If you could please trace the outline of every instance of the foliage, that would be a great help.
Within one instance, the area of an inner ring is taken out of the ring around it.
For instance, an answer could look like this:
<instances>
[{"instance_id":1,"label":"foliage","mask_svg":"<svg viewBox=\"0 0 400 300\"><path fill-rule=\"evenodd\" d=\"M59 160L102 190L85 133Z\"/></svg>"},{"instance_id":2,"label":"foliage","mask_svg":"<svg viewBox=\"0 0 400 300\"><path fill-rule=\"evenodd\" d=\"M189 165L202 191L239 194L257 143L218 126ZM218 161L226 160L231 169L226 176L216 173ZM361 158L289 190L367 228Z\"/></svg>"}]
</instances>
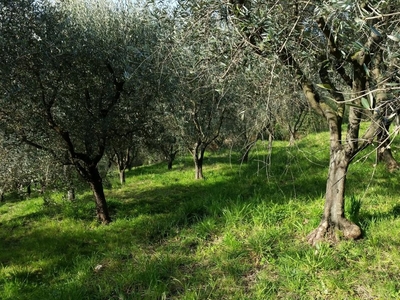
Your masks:
<instances>
[{"instance_id":1,"label":"foliage","mask_svg":"<svg viewBox=\"0 0 400 300\"><path fill-rule=\"evenodd\" d=\"M159 108L160 122L162 131L167 130L166 135L176 139L185 148L190 151L195 159L195 165L200 171L196 173L196 178L202 178L202 161L205 150L220 134L221 128L228 113L236 104L236 100L230 90L227 77L225 78L229 53L235 50L231 48L231 40L229 32L223 29L219 21L212 14L212 10L208 10L206 17L198 19L195 25L184 16L179 14L186 7L180 7L175 10L174 18L172 18L170 40L166 54L168 58L164 63L164 67L170 70L170 83L173 87L171 98L160 101ZM198 14L200 10L192 12Z\"/></svg>"},{"instance_id":2,"label":"foliage","mask_svg":"<svg viewBox=\"0 0 400 300\"><path fill-rule=\"evenodd\" d=\"M347 170L354 157L376 138L378 142L377 154L380 161L385 161L390 172L400 167L390 151L390 138L388 129L399 108L398 79L394 77L392 62L385 61L384 57L392 57L390 45L392 33L400 19L395 7L384 2L366 1L290 2L267 1L228 1L226 7L229 12L227 20L241 35L243 40L250 46L254 53L270 61L276 60L282 68L291 73L295 82L315 112L326 120L330 131L330 166L326 188L326 204L321 222L317 228L309 234L309 242L314 245L336 228L342 230L346 237L355 239L361 235L361 230L357 225L347 220L344 214L345 187ZM360 121L367 118L371 121L369 129L360 133ZM348 121L347 132L344 138L343 122L346 116Z\"/></svg>"},{"instance_id":3,"label":"foliage","mask_svg":"<svg viewBox=\"0 0 400 300\"><path fill-rule=\"evenodd\" d=\"M0 29L2 38L0 72L1 76L0 87L2 93L0 115L0 122L5 134L11 136L15 139L46 152L63 165L73 165L82 177L93 186L99 212L99 218L108 219L105 199L103 195L98 165L108 148L119 152L126 149L126 140L132 143L132 136L141 135L143 131L148 129L146 122L150 103L155 95L153 91L154 83L152 72L156 41L152 28L154 24L129 2L119 1L64 1L60 2L19 0L21 1L2 1L2 25Z\"/></svg>"}]
</instances>

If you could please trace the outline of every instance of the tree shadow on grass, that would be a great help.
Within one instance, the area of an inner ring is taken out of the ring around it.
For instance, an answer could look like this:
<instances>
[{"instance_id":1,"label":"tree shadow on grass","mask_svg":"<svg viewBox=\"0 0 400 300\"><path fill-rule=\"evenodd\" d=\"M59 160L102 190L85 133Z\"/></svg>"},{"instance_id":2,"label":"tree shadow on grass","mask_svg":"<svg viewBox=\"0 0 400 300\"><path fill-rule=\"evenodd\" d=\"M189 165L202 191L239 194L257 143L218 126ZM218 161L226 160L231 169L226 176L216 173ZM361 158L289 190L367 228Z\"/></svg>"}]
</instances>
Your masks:
<instances>
[{"instance_id":1,"label":"tree shadow on grass","mask_svg":"<svg viewBox=\"0 0 400 300\"><path fill-rule=\"evenodd\" d=\"M149 184L138 189L135 177L142 175L164 175L171 172L194 170L190 159L180 161L178 166L169 172L163 164L136 168L126 174L129 178L127 187L106 191L109 207L114 222L107 226L102 226L93 222L95 215L93 196L89 194L81 196L74 202L56 203L41 210L12 220L1 225L0 261L2 265L4 279L0 279L0 287L6 280L20 282L24 291L16 290L8 299L28 299L30 295L36 295L32 299L40 299L39 295L53 295L55 299L71 298L80 299L118 298L121 294L138 299L146 293L153 292L148 298L156 299L166 290L171 297L178 295L189 283L190 277L195 276L202 287L206 286L210 275L199 260L194 259L191 253L196 251L199 239L210 239L210 245L214 242L211 235L194 235L189 238L179 237L180 231L196 231L201 224L204 231L213 230L218 234L219 227L225 226L222 220L225 211L240 211L246 204L263 203L267 209L293 201L306 202L325 193L327 157L316 164L295 158L286 148L275 147L274 161L269 170L268 176L262 175L257 176L259 162L255 160L226 175L224 180L219 180L214 171L208 171L211 164L231 163L226 157L211 157L205 160L204 170L207 180L187 183L176 174L174 181L166 181L166 185L153 187ZM396 205L393 209L385 213L361 213L360 218L366 230L375 221L399 218L400 206ZM277 227L271 250L276 242L287 239L287 233ZM60 225L41 226L41 219L48 217L59 221ZM391 192L398 192L394 184L389 187ZM354 180L352 184L362 186L362 182ZM206 220L216 220L214 226L210 225ZM100 297L99 287L106 289ZM81 225L73 227L72 223L79 221ZM266 233L266 242L270 239L270 233ZM286 217L283 211L279 218ZM16 267L11 271L6 271L10 267ZM266 211L276 213L277 209ZM169 245L164 249L160 248L165 244Z\"/></svg>"},{"instance_id":2,"label":"tree shadow on grass","mask_svg":"<svg viewBox=\"0 0 400 300\"><path fill-rule=\"evenodd\" d=\"M133 177L141 175L150 175L157 174L159 175L167 173L173 171L177 169L187 169L191 167L193 163L191 159L187 157L179 157L178 159L174 161L173 167L172 170L168 170L167 166L168 166L167 162L165 161L158 162L150 165L146 165L135 167L125 173L127 177L133 176Z\"/></svg>"},{"instance_id":3,"label":"tree shadow on grass","mask_svg":"<svg viewBox=\"0 0 400 300\"><path fill-rule=\"evenodd\" d=\"M375 224L383 221L387 221L394 220L400 218L400 204L396 204L389 210L385 212L374 212L372 213L368 212L364 212L360 213L359 220L359 225L361 225L364 237L368 237L368 233L372 224Z\"/></svg>"},{"instance_id":4,"label":"tree shadow on grass","mask_svg":"<svg viewBox=\"0 0 400 300\"><path fill-rule=\"evenodd\" d=\"M114 222L107 226L92 224L95 215L93 196L88 194L81 196L74 202L57 203L42 210L14 220L17 227L6 224L0 251L0 257L4 267L18 266L6 274L7 280L14 280L24 285L22 294L15 292L14 297L24 295L45 295L69 293L81 299L110 298L122 294L138 298L145 293L154 290L153 299L157 298L165 289L169 295L176 296L181 292L190 276L197 276L200 285L205 286L211 278L206 270L201 271L201 263L192 257L192 251L196 251L197 239L212 239L211 235L194 236L178 245L174 244L181 231L196 231L196 226L207 220L216 220L214 224L203 223L202 231L215 230L217 235L219 228L224 226L223 215L228 211L240 211L245 204L264 203L266 208L285 204L292 199L294 192L298 200L304 203L311 199L310 195L319 197L324 188L325 183L324 168L314 170L306 165L299 166L289 165L284 151L274 167L277 171L269 179L265 176L254 176L254 164L241 166L241 175L229 174L222 179L205 168L206 181L195 181L188 183L184 180L168 181L166 185L136 189L135 178L131 179L128 186L107 191L109 207ZM127 176L149 175L160 171L158 167L154 169L131 170ZM41 219L47 217L59 221L59 227L54 221L51 225L41 226ZM278 232L276 239L287 239L287 232ZM107 289L114 286L100 297L98 286ZM215 158L215 163L223 163L223 158ZM71 225L78 220L82 224L76 227ZM160 250L161 245L169 243L165 250ZM39 266L35 266L34 261L40 262ZM102 266L98 271L94 270L97 266ZM170 172L165 168L161 173ZM174 246L178 250L174 256ZM309 176L300 176L306 172ZM20 266L29 266L26 270ZM159 285L151 286L152 282Z\"/></svg>"},{"instance_id":5,"label":"tree shadow on grass","mask_svg":"<svg viewBox=\"0 0 400 300\"><path fill-rule=\"evenodd\" d=\"M9 192L11 193L7 193L4 195L4 199L1 203L0 201L0 207L8 203L16 203L24 201L29 199L26 194L21 193L17 192Z\"/></svg>"},{"instance_id":6,"label":"tree shadow on grass","mask_svg":"<svg viewBox=\"0 0 400 300\"><path fill-rule=\"evenodd\" d=\"M59 226L53 223L42 226L40 222L43 212L36 212L20 218L29 223L21 223L19 228L14 228L8 224L3 224L0 248L1 267L0 278L0 287L8 281L15 283L19 287L13 292L9 290L9 297L3 299L49 299L53 296L57 299L69 299L76 297L80 299L100 299L118 297L122 294L139 299L143 295L154 289L148 297L155 299L166 290L170 293L177 294L181 292L186 280L190 281L189 276L197 263L188 256L169 253L154 253L157 244L171 237L173 232L167 232L177 221L177 216L173 214L159 214L151 211L148 217L139 217L137 221L119 220L107 226L90 225L86 222L81 222L82 226L72 227L67 219L59 220ZM192 211L192 216L186 216L193 222L203 213ZM140 258L135 250L139 244L143 251ZM100 298L99 285L103 289L108 289ZM180 278L179 282L172 278Z\"/></svg>"},{"instance_id":7,"label":"tree shadow on grass","mask_svg":"<svg viewBox=\"0 0 400 300\"><path fill-rule=\"evenodd\" d=\"M293 181L294 173L281 175L276 178L267 178L263 176L253 176L254 166L250 165L243 165L240 176L229 176L223 181L215 181L212 174L206 181L194 181L189 184L185 181L181 184L178 180L165 186L161 186L145 189L135 189L134 183L115 194L111 190L108 196L108 201L111 214L115 220L124 219L134 220L138 243L156 242L162 240L180 230L196 224L207 218L221 218L224 211L233 209L234 207L263 202L266 206L282 205L293 200L294 194L303 204L315 197L319 197L324 190L325 176L319 176L319 172L324 173L324 169L318 171L310 172L309 176L303 177L297 182ZM298 169L304 173L304 168Z\"/></svg>"}]
</instances>

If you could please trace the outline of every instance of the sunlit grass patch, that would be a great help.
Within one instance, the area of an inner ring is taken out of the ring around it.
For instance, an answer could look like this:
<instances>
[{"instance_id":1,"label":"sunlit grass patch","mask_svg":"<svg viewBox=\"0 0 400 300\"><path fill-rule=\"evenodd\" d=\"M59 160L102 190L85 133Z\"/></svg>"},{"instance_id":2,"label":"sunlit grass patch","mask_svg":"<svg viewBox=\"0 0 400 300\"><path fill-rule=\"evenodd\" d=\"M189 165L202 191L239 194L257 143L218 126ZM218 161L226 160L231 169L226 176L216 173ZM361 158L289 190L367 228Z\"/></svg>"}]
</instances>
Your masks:
<instances>
[{"instance_id":1,"label":"sunlit grass patch","mask_svg":"<svg viewBox=\"0 0 400 300\"><path fill-rule=\"evenodd\" d=\"M127 172L127 184L120 186L117 173L112 175L111 184L106 193L113 222L106 227L96 222L93 197L90 191L79 192L75 201L69 202L59 194L50 194L50 201L44 202L42 197L1 203L0 211L0 299L247 299L398 299L399 295L400 238L397 233L400 229L400 212L398 198L398 174L387 174L382 166L374 167L372 157L353 165L349 170L346 198L346 215L362 227L364 239L353 242L344 240L333 247L327 243L320 243L313 249L306 243L306 237L319 223L323 208L329 151L323 147L328 136L324 133L308 136L289 149L286 142L275 141L272 148L271 165L266 165L269 150L262 146L253 153L248 165L218 153L215 158L210 153L204 165L205 181L195 181L191 158L181 158L169 172L164 164L137 167Z\"/></svg>"}]
</instances>

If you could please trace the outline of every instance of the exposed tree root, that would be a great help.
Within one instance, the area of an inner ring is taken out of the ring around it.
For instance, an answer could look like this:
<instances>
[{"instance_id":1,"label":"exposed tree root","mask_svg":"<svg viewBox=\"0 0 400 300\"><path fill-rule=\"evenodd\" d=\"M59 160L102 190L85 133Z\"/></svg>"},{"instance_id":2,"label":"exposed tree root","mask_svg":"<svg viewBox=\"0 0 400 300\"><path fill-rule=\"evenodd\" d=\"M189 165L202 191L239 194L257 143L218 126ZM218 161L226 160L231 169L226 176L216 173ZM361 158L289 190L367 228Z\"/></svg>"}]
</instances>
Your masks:
<instances>
[{"instance_id":1,"label":"exposed tree root","mask_svg":"<svg viewBox=\"0 0 400 300\"><path fill-rule=\"evenodd\" d=\"M338 242L337 234L336 236L335 232L335 228L341 231L344 239L350 239L354 240L360 238L362 233L360 227L355 224L344 218L341 218L338 225L331 224L327 221L322 221L319 226L310 233L307 237L308 243L314 246L321 241L329 241L330 243L334 243Z\"/></svg>"},{"instance_id":2,"label":"exposed tree root","mask_svg":"<svg viewBox=\"0 0 400 300\"><path fill-rule=\"evenodd\" d=\"M313 246L314 246L320 241L324 240L326 234L327 234L329 227L329 226L328 222L324 221L325 222L321 222L319 226L310 233L307 237L307 242Z\"/></svg>"}]
</instances>

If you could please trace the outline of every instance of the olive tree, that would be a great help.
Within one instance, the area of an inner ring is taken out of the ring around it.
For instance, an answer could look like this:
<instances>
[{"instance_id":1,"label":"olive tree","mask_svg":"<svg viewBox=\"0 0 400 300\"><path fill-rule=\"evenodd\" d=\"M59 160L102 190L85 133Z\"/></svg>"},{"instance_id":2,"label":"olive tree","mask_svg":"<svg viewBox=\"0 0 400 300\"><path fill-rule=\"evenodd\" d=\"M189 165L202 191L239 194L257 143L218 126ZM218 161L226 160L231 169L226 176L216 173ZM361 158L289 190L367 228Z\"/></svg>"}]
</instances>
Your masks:
<instances>
[{"instance_id":1,"label":"olive tree","mask_svg":"<svg viewBox=\"0 0 400 300\"><path fill-rule=\"evenodd\" d=\"M170 36L168 59L165 64L171 72L171 83L175 87L170 98L163 102L160 106L164 112L164 120L169 123L169 128L172 136L183 143L185 147L192 155L195 167L195 179L204 179L203 170L204 155L208 146L219 137L223 123L229 112L235 104L235 96L231 91L230 77L231 73L230 59L238 49L230 47L234 45L230 31L224 27L218 16L214 14L214 8L209 6L204 3L197 6L192 3L185 3L181 1L171 15L173 21L171 24L174 34ZM205 8L207 13L202 13Z\"/></svg>"},{"instance_id":2,"label":"olive tree","mask_svg":"<svg viewBox=\"0 0 400 300\"><path fill-rule=\"evenodd\" d=\"M330 158L323 216L319 226L308 237L310 243L315 244L335 228L343 231L344 238L355 239L361 236L361 228L344 217L345 186L348 167L359 152L372 143L375 138L379 136L379 144L384 147L388 137L386 126L398 108L398 81L394 80L393 67L398 51L393 48L393 42L398 42L398 30L399 14L395 11L399 1L353 1L339 0L307 2L295 1L229 1L226 7L229 21L238 30L256 54L267 59L274 59L293 74L298 87L303 93L309 104L315 112L326 120L330 133ZM371 125L364 133L360 133L360 122L368 117ZM347 133L344 137L343 120L348 117ZM384 157L391 157L387 151ZM393 163L395 169L398 163Z\"/></svg>"},{"instance_id":3,"label":"olive tree","mask_svg":"<svg viewBox=\"0 0 400 300\"><path fill-rule=\"evenodd\" d=\"M128 1L41 1L25 0L9 1L1 0L0 53L0 126L6 135L10 135L23 142L50 154L62 164L72 165L90 186L94 194L97 216L102 223L111 222L98 165L111 141L111 137L117 133L123 135L125 127L121 126L129 114L137 113L141 106L136 102L144 99L132 97L142 86L138 83L141 73L151 72L152 39L146 39L147 34L152 31L142 12L137 11Z\"/></svg>"}]
</instances>

